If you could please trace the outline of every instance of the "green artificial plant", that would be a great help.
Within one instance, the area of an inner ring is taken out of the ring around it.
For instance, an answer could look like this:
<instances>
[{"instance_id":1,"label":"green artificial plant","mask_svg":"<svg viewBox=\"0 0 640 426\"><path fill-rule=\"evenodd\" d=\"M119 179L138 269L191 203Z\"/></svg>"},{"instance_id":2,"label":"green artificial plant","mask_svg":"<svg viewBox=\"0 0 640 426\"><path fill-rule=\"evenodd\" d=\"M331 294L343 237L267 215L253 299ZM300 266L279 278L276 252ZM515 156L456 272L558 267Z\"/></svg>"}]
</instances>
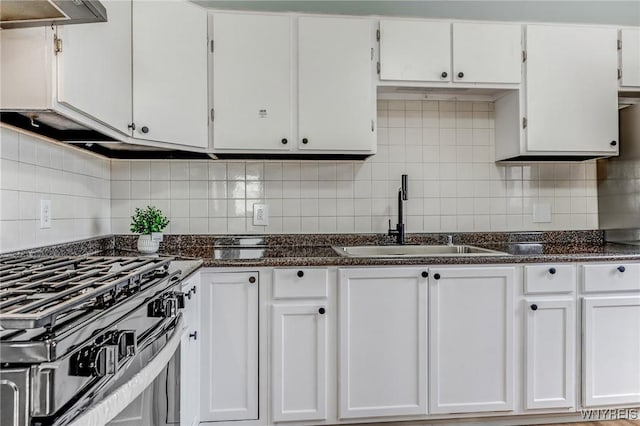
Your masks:
<instances>
[{"instance_id":1,"label":"green artificial plant","mask_svg":"<svg viewBox=\"0 0 640 426\"><path fill-rule=\"evenodd\" d=\"M144 209L136 208L132 217L131 228L131 232L142 234L148 234L161 232L166 228L170 221L163 214L160 210L153 206L148 206Z\"/></svg>"}]
</instances>

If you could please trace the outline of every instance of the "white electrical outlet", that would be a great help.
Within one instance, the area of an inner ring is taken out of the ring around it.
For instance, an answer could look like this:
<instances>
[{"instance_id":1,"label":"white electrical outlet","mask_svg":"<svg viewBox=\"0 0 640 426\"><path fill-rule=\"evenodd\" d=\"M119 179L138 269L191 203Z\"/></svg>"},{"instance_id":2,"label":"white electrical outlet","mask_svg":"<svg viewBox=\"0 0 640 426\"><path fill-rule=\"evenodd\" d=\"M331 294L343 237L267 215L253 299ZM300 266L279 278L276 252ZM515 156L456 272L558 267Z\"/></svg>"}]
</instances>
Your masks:
<instances>
[{"instance_id":1,"label":"white electrical outlet","mask_svg":"<svg viewBox=\"0 0 640 426\"><path fill-rule=\"evenodd\" d=\"M269 219L268 210L268 205L264 204L253 204L253 226L268 226Z\"/></svg>"},{"instance_id":2,"label":"white electrical outlet","mask_svg":"<svg viewBox=\"0 0 640 426\"><path fill-rule=\"evenodd\" d=\"M51 200L40 200L40 228L43 229L51 228Z\"/></svg>"},{"instance_id":3,"label":"white electrical outlet","mask_svg":"<svg viewBox=\"0 0 640 426\"><path fill-rule=\"evenodd\" d=\"M551 203L543 201L538 201L533 203L532 222L535 223L552 223L552 218Z\"/></svg>"}]
</instances>

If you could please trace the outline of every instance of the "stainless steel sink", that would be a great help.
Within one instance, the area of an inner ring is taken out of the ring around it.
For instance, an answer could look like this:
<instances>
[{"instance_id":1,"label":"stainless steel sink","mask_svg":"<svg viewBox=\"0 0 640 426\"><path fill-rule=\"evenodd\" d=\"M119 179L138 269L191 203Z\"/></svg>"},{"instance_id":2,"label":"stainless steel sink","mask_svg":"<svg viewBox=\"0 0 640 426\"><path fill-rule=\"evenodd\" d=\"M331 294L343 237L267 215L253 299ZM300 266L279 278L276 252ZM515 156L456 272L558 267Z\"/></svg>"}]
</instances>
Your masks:
<instances>
[{"instance_id":1,"label":"stainless steel sink","mask_svg":"<svg viewBox=\"0 0 640 426\"><path fill-rule=\"evenodd\" d=\"M398 245L396 246L352 246L342 247L334 246L332 247L339 255L347 257L414 257L437 256L495 256L508 255L508 253L467 245Z\"/></svg>"}]
</instances>

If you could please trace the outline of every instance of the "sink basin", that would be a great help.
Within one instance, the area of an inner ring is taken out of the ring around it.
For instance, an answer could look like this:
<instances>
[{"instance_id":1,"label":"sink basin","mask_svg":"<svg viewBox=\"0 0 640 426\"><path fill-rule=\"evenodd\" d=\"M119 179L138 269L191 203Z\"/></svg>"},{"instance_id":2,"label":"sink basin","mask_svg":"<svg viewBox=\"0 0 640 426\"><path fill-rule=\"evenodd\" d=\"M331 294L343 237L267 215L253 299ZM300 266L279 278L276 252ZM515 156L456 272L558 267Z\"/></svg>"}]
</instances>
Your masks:
<instances>
[{"instance_id":1,"label":"sink basin","mask_svg":"<svg viewBox=\"0 0 640 426\"><path fill-rule=\"evenodd\" d=\"M339 255L347 257L413 257L436 256L493 256L508 255L507 253L468 245L454 245L450 246L444 245L399 245L395 246L356 246L340 247L336 246L332 247Z\"/></svg>"}]
</instances>

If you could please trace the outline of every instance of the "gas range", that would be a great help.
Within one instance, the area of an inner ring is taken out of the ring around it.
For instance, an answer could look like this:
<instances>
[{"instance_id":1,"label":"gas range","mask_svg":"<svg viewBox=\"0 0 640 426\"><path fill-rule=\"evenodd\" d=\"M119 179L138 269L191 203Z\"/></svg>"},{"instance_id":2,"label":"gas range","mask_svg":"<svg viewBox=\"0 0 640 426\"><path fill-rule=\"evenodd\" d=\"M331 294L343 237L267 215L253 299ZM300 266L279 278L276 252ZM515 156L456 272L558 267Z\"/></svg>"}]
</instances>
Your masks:
<instances>
[{"instance_id":1,"label":"gas range","mask_svg":"<svg viewBox=\"0 0 640 426\"><path fill-rule=\"evenodd\" d=\"M0 425L65 425L137 372L144 363L160 351L169 337L182 329L180 309L184 302L180 287L181 271L170 268L171 257L0 257Z\"/></svg>"}]
</instances>

